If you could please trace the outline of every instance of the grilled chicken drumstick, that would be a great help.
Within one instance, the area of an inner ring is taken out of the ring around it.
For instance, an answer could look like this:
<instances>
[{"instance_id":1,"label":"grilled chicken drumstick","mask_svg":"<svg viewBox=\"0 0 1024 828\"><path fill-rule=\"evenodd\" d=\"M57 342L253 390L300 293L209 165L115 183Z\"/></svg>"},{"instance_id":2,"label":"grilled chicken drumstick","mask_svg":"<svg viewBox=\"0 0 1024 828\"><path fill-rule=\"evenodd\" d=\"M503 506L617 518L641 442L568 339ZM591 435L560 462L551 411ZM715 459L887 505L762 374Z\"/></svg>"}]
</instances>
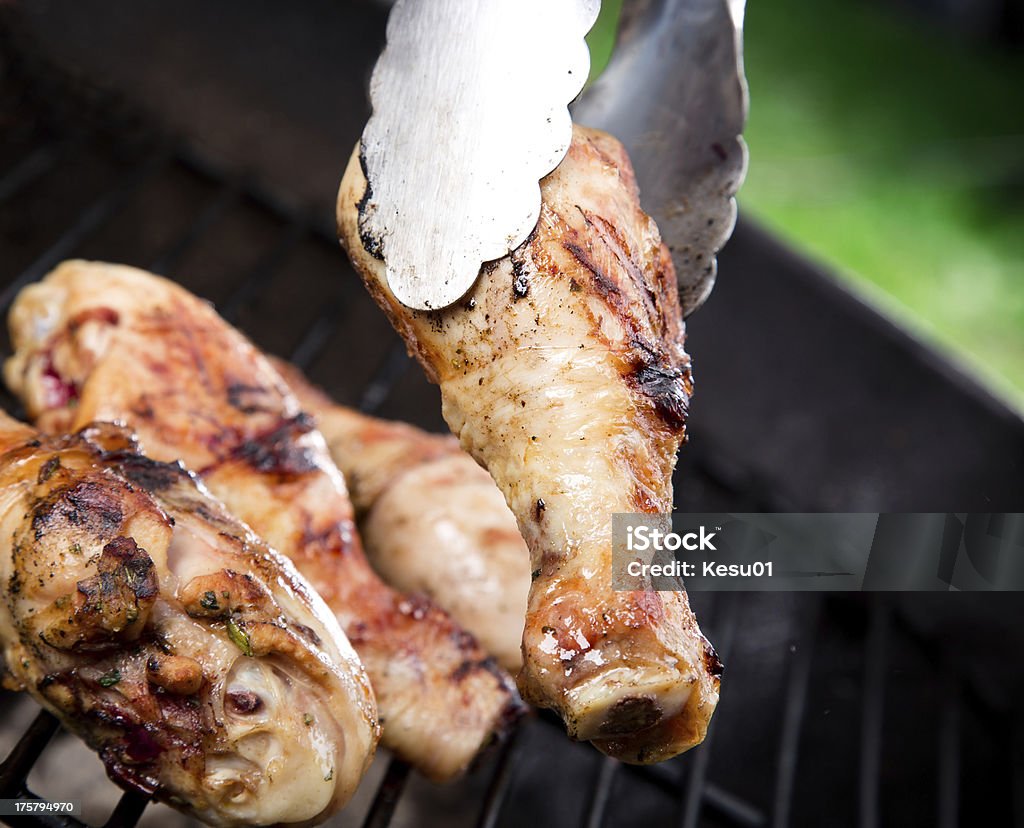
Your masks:
<instances>
[{"instance_id":1,"label":"grilled chicken drumstick","mask_svg":"<svg viewBox=\"0 0 1024 828\"><path fill-rule=\"evenodd\" d=\"M473 638L427 599L395 592L372 571L361 548L343 478L331 460L324 441L266 358L204 303L171 282L131 268L77 261L64 263L42 282L24 289L12 308L10 321L15 354L6 366L6 380L42 428L61 430L97 419L125 421L137 434L145 451L158 459L182 459L242 519L293 561L334 612L366 667L377 698L385 745L433 779L446 779L460 772L495 735L500 735L522 707L513 685Z\"/></svg>"},{"instance_id":2,"label":"grilled chicken drumstick","mask_svg":"<svg viewBox=\"0 0 1024 828\"><path fill-rule=\"evenodd\" d=\"M522 664L521 646L525 608L530 584L529 554L514 518L489 474L460 448L455 438L428 433L409 425L371 417L337 404L307 381L296 368L277 360L273 362L325 438L332 456L348 483L364 543L376 570L398 589L426 593L478 638L483 646L507 669L518 672Z\"/></svg>"},{"instance_id":3,"label":"grilled chicken drumstick","mask_svg":"<svg viewBox=\"0 0 1024 828\"><path fill-rule=\"evenodd\" d=\"M0 413L0 645L10 684L28 692L98 751L111 778L122 785L149 793L213 825L315 824L349 800L372 755L378 734L373 699L365 673L332 614L287 561L256 538L180 466L155 462L141 455L123 429L103 423L72 436L45 437Z\"/></svg>"},{"instance_id":4,"label":"grilled chicken drumstick","mask_svg":"<svg viewBox=\"0 0 1024 828\"><path fill-rule=\"evenodd\" d=\"M357 152L351 158L338 195L338 223L342 242L373 295L442 393L444 417L462 445L491 473L513 511L532 554L533 581L526 620L520 688L527 701L558 710L575 738L593 740L601 750L630 762L654 762L674 755L702 741L718 698L720 663L697 625L684 592L615 592L611 584L611 517L614 512L666 513L672 509L671 476L684 431L691 381L673 266L652 219L642 212L630 164L620 143L605 134L577 127L567 158L542 183L542 208L538 226L530 238L510 256L484 267L476 284L459 303L436 313L413 311L398 302L386 284L383 262L372 254L383 240L362 237L360 211L367 187Z\"/></svg>"}]
</instances>

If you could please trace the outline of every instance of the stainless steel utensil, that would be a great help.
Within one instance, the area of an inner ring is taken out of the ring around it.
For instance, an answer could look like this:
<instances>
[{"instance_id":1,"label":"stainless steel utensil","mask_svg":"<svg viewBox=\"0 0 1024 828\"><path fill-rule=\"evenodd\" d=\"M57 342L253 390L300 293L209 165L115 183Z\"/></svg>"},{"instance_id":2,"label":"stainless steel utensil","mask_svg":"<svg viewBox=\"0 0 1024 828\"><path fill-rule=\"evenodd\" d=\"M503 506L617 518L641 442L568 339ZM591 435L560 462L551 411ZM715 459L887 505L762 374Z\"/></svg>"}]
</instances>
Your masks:
<instances>
[{"instance_id":1,"label":"stainless steel utensil","mask_svg":"<svg viewBox=\"0 0 1024 828\"><path fill-rule=\"evenodd\" d=\"M387 26L387 45L374 70L370 93L373 112L364 132L360 151L370 189L360 211L360 230L367 249L384 259L389 287L403 304L420 309L439 309L456 301L473 285L483 262L503 257L522 243L537 224L540 207L539 180L558 165L571 142L571 121L567 107L580 91L589 72L589 54L584 38L598 16L599 0L399 0L392 9Z\"/></svg>"},{"instance_id":2,"label":"stainless steel utensil","mask_svg":"<svg viewBox=\"0 0 1024 828\"><path fill-rule=\"evenodd\" d=\"M747 92L742 63L743 0L626 0L617 46L609 66L573 109L574 120L610 132L625 144L633 163L644 209L655 218L676 266L684 315L688 316L703 304L712 290L716 276L716 254L732 233L736 216L735 195L746 173L747 151L741 136L747 113Z\"/></svg>"},{"instance_id":3,"label":"stainless steel utensil","mask_svg":"<svg viewBox=\"0 0 1024 828\"><path fill-rule=\"evenodd\" d=\"M538 183L565 155L572 133L566 105L579 92L590 65L583 38L596 18L599 0L397 0L388 21L388 44L370 82L373 114L363 134L362 157L370 187L360 215L365 247L386 261L388 284L402 303L418 309L439 309L457 301L474 283L482 263L505 255L524 241L537 222L540 203ZM626 0L616 51L606 71L572 108L575 120L604 129L623 141L633 161L644 207L655 218L674 258L684 313L688 316L706 300L716 280L716 255L733 230L736 214L735 194L745 174L747 155L741 136L747 113L747 92L742 66L742 0Z\"/></svg>"}]
</instances>

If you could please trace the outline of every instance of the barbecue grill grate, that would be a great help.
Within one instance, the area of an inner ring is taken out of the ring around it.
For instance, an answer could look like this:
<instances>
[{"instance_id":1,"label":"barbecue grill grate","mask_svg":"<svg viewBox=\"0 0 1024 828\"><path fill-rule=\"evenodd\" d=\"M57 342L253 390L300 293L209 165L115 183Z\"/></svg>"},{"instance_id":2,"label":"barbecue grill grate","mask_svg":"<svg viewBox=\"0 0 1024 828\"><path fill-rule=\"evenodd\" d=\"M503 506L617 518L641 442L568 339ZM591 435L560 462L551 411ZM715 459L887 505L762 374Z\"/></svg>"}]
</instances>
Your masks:
<instances>
[{"instance_id":1,"label":"barbecue grill grate","mask_svg":"<svg viewBox=\"0 0 1024 828\"><path fill-rule=\"evenodd\" d=\"M68 256L81 255L133 263L170 276L214 301L221 313L270 351L284 353L343 400L357 402L360 408L438 427L436 394L411 367L403 347L344 264L332 228L154 130L132 112L22 57L9 62L0 81L0 105L7 135L0 159L0 251L8 280L0 293L0 311L5 312L18 291ZM623 766L580 745L567 749L585 790L564 798L580 804L556 822L588 826L647 824L779 826L816 821L845 800L861 826L877 826L892 771L885 763L886 733L894 721L913 714L916 700L888 719L885 714L894 660L909 652L927 662L921 674L942 693L937 704L921 704L914 727L939 733L934 745L925 743L922 776L932 791L909 806L921 821L953 826L972 803L985 802L989 813L1020 819L1021 758L1005 716L986 701L967 677L956 674L927 641L918 640L883 602L806 596L719 596L694 596L702 619L731 671L719 714L703 747L675 761L650 768ZM561 724L547 713L528 719L465 783L467 790L485 789L473 820L484 828L519 824L553 806L550 786L563 771L527 746ZM770 482L746 479L740 487L701 448L698 434L684 457L687 490L698 498L745 511L778 507ZM40 711L0 767L0 797L37 798L28 788L28 775L60 727L50 714ZM413 776L407 764L391 759L362 822L371 828L391 825ZM994 736L975 773L966 774L964 727L968 719L984 722ZM103 825L134 826L148 808L148 799L128 791ZM845 698L845 710L831 730L816 712L814 733L807 727L808 711ZM8 817L11 825L82 826L71 816ZM782 619L756 641L736 631L761 628L766 616ZM856 738L835 739L843 731L860 734L859 750L847 756L844 747ZM854 684L845 694L829 689L838 675ZM376 365L362 365L350 354L381 354ZM344 371L329 371L335 354L345 354ZM814 767L824 751L828 780ZM808 795L806 779L825 791ZM4 395L4 407L16 412L15 401ZM0 46L7 48L0 18Z\"/></svg>"}]
</instances>

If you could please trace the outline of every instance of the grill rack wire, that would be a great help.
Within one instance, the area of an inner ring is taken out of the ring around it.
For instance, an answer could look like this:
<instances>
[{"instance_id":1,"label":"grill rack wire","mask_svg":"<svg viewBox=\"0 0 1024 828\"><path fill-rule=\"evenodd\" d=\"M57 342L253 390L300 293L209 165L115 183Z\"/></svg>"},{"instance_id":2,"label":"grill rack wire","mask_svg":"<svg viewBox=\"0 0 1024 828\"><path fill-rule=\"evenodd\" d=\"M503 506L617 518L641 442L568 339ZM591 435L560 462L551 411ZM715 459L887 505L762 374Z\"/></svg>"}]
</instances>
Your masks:
<instances>
[{"instance_id":1,"label":"grill rack wire","mask_svg":"<svg viewBox=\"0 0 1024 828\"><path fill-rule=\"evenodd\" d=\"M132 161L0 290L0 313L5 314L20 288L37 280L115 221L145 186L170 170L185 171L203 184L206 199L184 230L147 262L137 264L174 278L177 267L196 246L214 236L226 215L239 208L260 212L278 227L276 240L217 306L223 317L238 324L247 308L258 302L298 248L312 246L330 251L344 269L333 227L320 217L307 215L252 181L228 171L183 143L151 127L147 119L112 97L12 48L10 29L0 15L0 51L15 54L2 69L26 90L18 100L47 101L47 111L10 140L29 144L27 152L0 172L0 208L12 202L93 142L115 142ZM678 807L670 823L690 828L701 824L784 827L792 823L802 733L815 654L816 631L832 600L811 594L794 599L804 620L801 637L778 657L787 659L779 741L775 749L774 793L769 807L754 803L708 778L716 728L714 722L703 747L664 765L638 769L606 758L599 760L578 824L587 828L606 826L613 790L621 784L645 784L674 797ZM866 621L857 789L857 824L865 828L881 824L880 795L888 646L893 635L916 635L883 599L872 599L856 609ZM998 723L1005 720L968 676L958 675L931 641L919 637L914 640L942 676L935 805L940 827L959 825L962 715L965 704ZM562 727L555 717L544 713L529 718L497 750L497 756L474 773L491 772L475 824L481 828L496 828L508 816L505 806L513 789L525 728ZM0 797L41 801L28 787L27 777L61 725L50 713L41 710L0 766ZM290 360L305 370L324 354L343 321L346 303L353 301L356 279L338 279L339 289L291 347ZM410 368L410 361L395 337L359 394L358 407L369 414L379 410ZM391 758L362 823L365 828L383 828L391 823L413 771L405 763ZM753 508L771 509L777 502L768 481L745 480L741 492L709 455L689 448L693 465L707 478ZM741 610L741 595L720 594L712 607L716 643L727 665ZM107 828L134 827L149 805L148 797L127 790L103 825ZM1020 751L1011 743L1006 755L1015 784L1010 792L1014 823L1022 825L1020 782L1024 777ZM83 827L83 823L71 816L35 814L5 818L9 825ZM3 392L0 401L8 411L19 411L16 402Z\"/></svg>"}]
</instances>

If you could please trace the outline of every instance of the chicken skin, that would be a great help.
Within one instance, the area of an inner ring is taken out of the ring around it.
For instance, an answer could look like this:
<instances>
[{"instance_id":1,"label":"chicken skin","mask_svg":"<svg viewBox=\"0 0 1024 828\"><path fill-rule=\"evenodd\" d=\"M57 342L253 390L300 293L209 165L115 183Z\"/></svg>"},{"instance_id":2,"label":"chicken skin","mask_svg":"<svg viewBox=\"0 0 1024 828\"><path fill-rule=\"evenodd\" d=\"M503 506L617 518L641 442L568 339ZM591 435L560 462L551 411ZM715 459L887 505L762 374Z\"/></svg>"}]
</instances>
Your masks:
<instances>
[{"instance_id":1,"label":"chicken skin","mask_svg":"<svg viewBox=\"0 0 1024 828\"><path fill-rule=\"evenodd\" d=\"M482 645L507 669L517 673L522 664L521 645L525 612L530 583L529 554L514 518L489 474L467 455L450 435L430 434L407 424L374 418L338 404L312 385L292 366L275 360L275 365L299 399L303 409L313 415L335 462L347 480L366 550L374 566L388 582L403 590L426 593L478 638Z\"/></svg>"},{"instance_id":2,"label":"chicken skin","mask_svg":"<svg viewBox=\"0 0 1024 828\"><path fill-rule=\"evenodd\" d=\"M450 778L465 769L484 746L503 733L522 708L513 684L473 638L427 598L395 592L375 574L364 557L343 478L331 460L324 441L268 360L203 302L171 282L132 268L77 261L64 263L40 283L24 289L11 309L10 323L15 353L6 366L7 382L42 429L60 431L97 419L125 421L137 434L145 451L156 459L183 460L234 513L291 560L330 606L366 667L376 695L385 745L435 781Z\"/></svg>"},{"instance_id":3,"label":"chicken skin","mask_svg":"<svg viewBox=\"0 0 1024 828\"><path fill-rule=\"evenodd\" d=\"M642 212L630 164L620 143L603 133L578 127L562 165L542 181L541 219L530 238L506 258L484 265L475 286L456 304L441 311L413 311L396 300L385 280L386 239L366 238L360 215L367 187L357 148L341 182L337 216L341 241L369 290L441 392L444 417L463 447L489 471L504 495L531 552L533 580L526 617L519 687L526 701L558 711L570 734L628 762L645 763L666 759L701 742L717 702L721 665L691 612L685 592L617 591L612 588L612 513L669 513L672 508L672 473L685 428L692 383L673 266L652 219Z\"/></svg>"},{"instance_id":4,"label":"chicken skin","mask_svg":"<svg viewBox=\"0 0 1024 828\"><path fill-rule=\"evenodd\" d=\"M373 754L379 731L373 698L365 672L333 616L288 561L261 542L181 466L155 462L140 454L126 431L110 424L93 425L72 436L46 437L0 413L0 645L9 685L28 692L99 753L111 778L126 788L144 791L214 826L317 824L349 800Z\"/></svg>"}]
</instances>

